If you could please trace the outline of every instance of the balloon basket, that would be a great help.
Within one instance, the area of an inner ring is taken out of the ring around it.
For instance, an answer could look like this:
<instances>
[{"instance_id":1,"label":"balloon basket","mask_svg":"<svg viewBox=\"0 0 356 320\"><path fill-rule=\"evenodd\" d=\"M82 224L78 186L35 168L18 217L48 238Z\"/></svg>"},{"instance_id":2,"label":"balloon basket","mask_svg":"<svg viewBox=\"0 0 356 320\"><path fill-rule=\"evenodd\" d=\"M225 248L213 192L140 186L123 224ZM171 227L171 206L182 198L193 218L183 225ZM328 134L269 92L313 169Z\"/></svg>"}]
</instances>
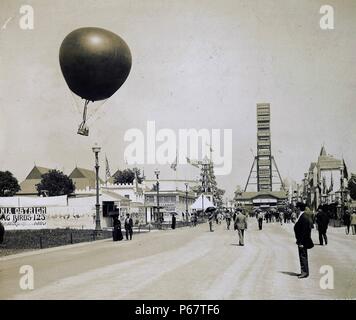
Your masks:
<instances>
[{"instance_id":1,"label":"balloon basket","mask_svg":"<svg viewBox=\"0 0 356 320\"><path fill-rule=\"evenodd\" d=\"M81 124L78 129L77 134L85 136L88 136L89 134L89 128L87 127L83 124Z\"/></svg>"}]
</instances>

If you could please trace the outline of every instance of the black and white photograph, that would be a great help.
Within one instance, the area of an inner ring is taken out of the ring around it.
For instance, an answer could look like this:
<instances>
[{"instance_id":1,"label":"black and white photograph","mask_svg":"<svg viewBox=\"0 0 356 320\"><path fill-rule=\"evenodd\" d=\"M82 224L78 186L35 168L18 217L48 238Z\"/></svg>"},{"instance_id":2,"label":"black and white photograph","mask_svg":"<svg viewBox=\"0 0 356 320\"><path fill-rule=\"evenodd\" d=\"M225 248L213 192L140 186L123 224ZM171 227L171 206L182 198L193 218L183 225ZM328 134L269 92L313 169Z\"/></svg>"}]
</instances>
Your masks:
<instances>
[{"instance_id":1,"label":"black and white photograph","mask_svg":"<svg viewBox=\"0 0 356 320\"><path fill-rule=\"evenodd\" d=\"M168 318L175 313L186 319L192 316L222 316L223 301L234 300L356 300L356 16L356 0L56 0L0 0L0 300L135 300L132 316ZM177 302L179 307L161 306L160 300Z\"/></svg>"}]
</instances>

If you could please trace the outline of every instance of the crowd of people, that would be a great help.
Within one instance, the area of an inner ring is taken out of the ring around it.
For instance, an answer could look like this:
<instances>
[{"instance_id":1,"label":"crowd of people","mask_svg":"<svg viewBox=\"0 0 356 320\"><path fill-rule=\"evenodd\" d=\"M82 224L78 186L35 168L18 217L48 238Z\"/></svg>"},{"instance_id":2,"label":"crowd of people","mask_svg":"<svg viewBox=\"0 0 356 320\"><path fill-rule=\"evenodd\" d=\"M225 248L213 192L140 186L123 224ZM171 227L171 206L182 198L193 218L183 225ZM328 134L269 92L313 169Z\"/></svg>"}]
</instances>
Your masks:
<instances>
[{"instance_id":1,"label":"crowd of people","mask_svg":"<svg viewBox=\"0 0 356 320\"><path fill-rule=\"evenodd\" d=\"M226 220L226 229L230 230L232 223L238 234L240 246L244 246L244 234L247 229L248 223L248 217L256 218L259 231L263 229L263 223L278 223L282 225L292 223L294 224L294 230L301 269L301 273L297 276L300 278L306 278L309 276L308 255L308 250L312 249L314 246L311 236L311 231L314 227L318 232L320 246L328 245L328 241L327 232L330 221L330 212L323 206L319 206L316 213L307 207L305 203L299 202L294 206L279 208L267 208L261 207L250 210L243 208L239 208L232 210L226 209L222 211L217 210L209 213L208 219L210 232L213 232L213 221L215 220L216 224L221 224L222 220ZM351 233L356 236L356 209L351 210L346 210L342 218L346 229L345 230L347 235Z\"/></svg>"}]
</instances>

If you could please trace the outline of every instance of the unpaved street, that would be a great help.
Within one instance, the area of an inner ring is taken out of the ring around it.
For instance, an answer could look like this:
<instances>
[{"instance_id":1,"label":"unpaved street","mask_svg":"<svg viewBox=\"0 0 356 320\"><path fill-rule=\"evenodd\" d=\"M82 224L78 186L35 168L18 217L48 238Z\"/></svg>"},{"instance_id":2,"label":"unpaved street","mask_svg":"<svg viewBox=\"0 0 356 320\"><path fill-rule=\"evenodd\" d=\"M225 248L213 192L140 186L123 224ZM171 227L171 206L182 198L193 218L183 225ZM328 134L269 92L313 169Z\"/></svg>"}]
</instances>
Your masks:
<instances>
[{"instance_id":1,"label":"unpaved street","mask_svg":"<svg viewBox=\"0 0 356 320\"><path fill-rule=\"evenodd\" d=\"M329 228L329 246L318 246L317 232L313 229L313 239L316 245L309 253L310 277L306 279L298 279L295 274L300 272L297 250L291 224L281 226L277 224L265 224L262 231L257 231L257 222L251 218L244 248L237 245L238 237L236 232L226 230L225 224L214 225L215 232L209 233L207 223L194 228L184 228L175 230L159 231L138 235L131 241L113 242L108 240L34 252L0 259L0 299L7 299L330 299L356 298L356 236L346 236L343 228ZM19 284L20 277L19 270L22 265L31 265L34 269L34 290L26 291L21 290ZM334 289L322 289L319 284L321 276L320 267L324 265L331 265L334 271Z\"/></svg>"}]
</instances>

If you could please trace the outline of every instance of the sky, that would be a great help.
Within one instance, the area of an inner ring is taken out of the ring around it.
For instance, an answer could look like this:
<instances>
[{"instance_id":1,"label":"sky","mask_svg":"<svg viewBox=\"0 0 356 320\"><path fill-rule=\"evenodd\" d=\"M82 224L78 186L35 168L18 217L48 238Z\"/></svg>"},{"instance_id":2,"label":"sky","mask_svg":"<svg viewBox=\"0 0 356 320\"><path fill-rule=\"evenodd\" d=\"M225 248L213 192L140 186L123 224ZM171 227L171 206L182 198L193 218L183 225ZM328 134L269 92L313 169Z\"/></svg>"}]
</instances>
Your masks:
<instances>
[{"instance_id":1,"label":"sky","mask_svg":"<svg viewBox=\"0 0 356 320\"><path fill-rule=\"evenodd\" d=\"M122 0L87 1L0 0L0 170L10 170L21 182L34 165L60 169L69 174L75 166L93 168L95 159L91 149L95 142L103 148L100 156L102 169L106 153L112 172L126 167L123 153L128 144L123 138L126 131L136 127L145 132L147 121L155 121L157 129L169 128L177 132L181 129L232 129L232 169L231 174L217 177L218 182L230 198L237 185L245 185L256 148L256 104L262 102L271 103L272 150L282 177L300 181L312 161L316 161L323 143L327 152L339 158L343 157L350 171L356 172L355 142L356 96L356 1L282 0L206 0L154 1ZM99 115L91 125L89 137L84 137L76 134L80 118L74 99L61 73L58 57L59 48L65 36L73 30L85 26L105 28L120 35L130 47L133 62L131 72L125 84L103 105ZM199 172L192 167L178 166L177 174L167 166L159 166L162 178L195 178ZM34 30L22 30L19 26L20 8L25 3L34 8ZM334 30L320 29L320 7L327 4L334 8ZM152 179L154 166L144 164L145 175Z\"/></svg>"}]
</instances>

